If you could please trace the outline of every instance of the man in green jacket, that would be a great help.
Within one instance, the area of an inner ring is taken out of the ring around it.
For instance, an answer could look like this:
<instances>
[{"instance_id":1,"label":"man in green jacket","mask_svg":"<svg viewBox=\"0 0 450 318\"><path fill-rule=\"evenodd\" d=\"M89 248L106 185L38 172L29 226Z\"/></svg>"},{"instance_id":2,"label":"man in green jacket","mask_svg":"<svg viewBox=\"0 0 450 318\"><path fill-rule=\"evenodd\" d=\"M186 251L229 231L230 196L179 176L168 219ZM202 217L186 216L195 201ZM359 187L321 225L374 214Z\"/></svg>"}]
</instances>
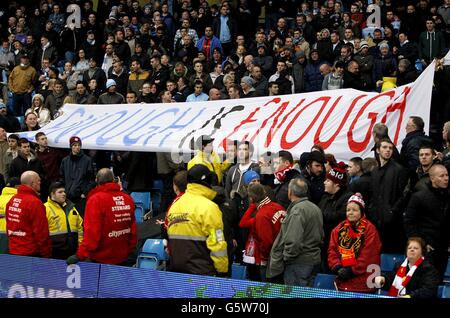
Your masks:
<instances>
[{"instance_id":1,"label":"man in green jacket","mask_svg":"<svg viewBox=\"0 0 450 318\"><path fill-rule=\"evenodd\" d=\"M290 181L288 191L288 196L291 203L288 208L286 216L281 226L281 229L272 247L270 258L267 270L267 277L276 280L282 273L284 282L288 285L305 286L312 287L316 274L320 268L321 257L320 256L322 243L324 237L322 212L316 205L308 200L308 187L306 182L298 177Z\"/></svg>"}]
</instances>

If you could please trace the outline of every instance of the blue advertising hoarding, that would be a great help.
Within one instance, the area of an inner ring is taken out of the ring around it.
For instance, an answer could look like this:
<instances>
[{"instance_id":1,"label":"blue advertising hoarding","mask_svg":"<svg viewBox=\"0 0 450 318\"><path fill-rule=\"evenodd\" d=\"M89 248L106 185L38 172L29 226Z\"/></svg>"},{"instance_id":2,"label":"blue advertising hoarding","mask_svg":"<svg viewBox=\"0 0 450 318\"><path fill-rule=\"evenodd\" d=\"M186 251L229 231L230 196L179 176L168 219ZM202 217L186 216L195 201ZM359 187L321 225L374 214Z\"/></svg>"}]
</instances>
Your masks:
<instances>
[{"instance_id":1,"label":"blue advertising hoarding","mask_svg":"<svg viewBox=\"0 0 450 318\"><path fill-rule=\"evenodd\" d=\"M47 259L7 255L0 255L0 298L375 298L380 296L319 289L307 288L214 277L184 274L178 273L91 263L83 262L69 266L62 260Z\"/></svg>"}]
</instances>

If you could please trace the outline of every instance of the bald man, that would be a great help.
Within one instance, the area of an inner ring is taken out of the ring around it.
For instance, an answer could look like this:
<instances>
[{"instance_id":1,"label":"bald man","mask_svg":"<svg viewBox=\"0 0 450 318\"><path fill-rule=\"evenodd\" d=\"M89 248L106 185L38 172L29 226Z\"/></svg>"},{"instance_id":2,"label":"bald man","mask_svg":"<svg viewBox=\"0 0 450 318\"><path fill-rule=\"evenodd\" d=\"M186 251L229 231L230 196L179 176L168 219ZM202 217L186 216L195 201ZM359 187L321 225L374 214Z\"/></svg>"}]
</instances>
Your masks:
<instances>
[{"instance_id":1,"label":"bald man","mask_svg":"<svg viewBox=\"0 0 450 318\"><path fill-rule=\"evenodd\" d=\"M442 280L446 267L448 258L447 254L447 250L450 240L449 230L450 224L449 196L448 183L449 178L447 169L443 165L437 164L431 167L429 171L430 179L430 183L423 189L413 194L408 205L404 218L404 227L408 238L417 236L423 238L427 245L427 257L439 272L440 278Z\"/></svg>"},{"instance_id":2,"label":"bald man","mask_svg":"<svg viewBox=\"0 0 450 318\"><path fill-rule=\"evenodd\" d=\"M121 187L119 183L115 181L113 172L107 168L99 169L96 178L97 187L90 191L86 206L84 221L84 238L75 255L71 256L67 259L67 264L73 264L79 261L88 260L104 264L121 265L125 266L130 265L128 262L129 255L135 252L137 241L137 232L134 212L135 208L135 204L132 198L126 193L121 191Z\"/></svg>"},{"instance_id":3,"label":"bald man","mask_svg":"<svg viewBox=\"0 0 450 318\"><path fill-rule=\"evenodd\" d=\"M209 92L209 100L219 100L221 99L221 95L219 90L216 88L211 88Z\"/></svg>"},{"instance_id":4,"label":"bald man","mask_svg":"<svg viewBox=\"0 0 450 318\"><path fill-rule=\"evenodd\" d=\"M17 193L13 196L6 206L6 215L7 233L9 241L9 250L10 254L26 256L43 257L50 258L52 253L52 249L45 207L39 198L41 184L41 180L38 174L33 171L26 171L22 173L20 180L22 184L17 188Z\"/></svg>"}]
</instances>

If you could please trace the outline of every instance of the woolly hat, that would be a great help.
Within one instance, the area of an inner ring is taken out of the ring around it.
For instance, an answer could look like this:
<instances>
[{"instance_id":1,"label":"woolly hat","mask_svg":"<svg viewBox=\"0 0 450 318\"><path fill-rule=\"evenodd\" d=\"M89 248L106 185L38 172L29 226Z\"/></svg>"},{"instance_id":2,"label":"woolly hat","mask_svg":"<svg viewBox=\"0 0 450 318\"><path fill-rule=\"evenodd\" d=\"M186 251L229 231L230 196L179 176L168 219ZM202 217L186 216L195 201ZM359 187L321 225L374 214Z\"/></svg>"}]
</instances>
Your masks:
<instances>
[{"instance_id":1,"label":"woolly hat","mask_svg":"<svg viewBox=\"0 0 450 318\"><path fill-rule=\"evenodd\" d=\"M1 100L0 102L0 109L4 109L2 108L6 109L7 108L5 104L5 102L4 104Z\"/></svg>"},{"instance_id":2,"label":"woolly hat","mask_svg":"<svg viewBox=\"0 0 450 318\"><path fill-rule=\"evenodd\" d=\"M71 148L74 143L79 143L81 147L82 143L81 140L78 136L72 136L70 139L69 144L70 142L70 146Z\"/></svg>"},{"instance_id":3,"label":"woolly hat","mask_svg":"<svg viewBox=\"0 0 450 318\"><path fill-rule=\"evenodd\" d=\"M384 42L382 42L379 44L379 48L380 50L384 48L390 49L389 48L389 47L388 43Z\"/></svg>"},{"instance_id":4,"label":"woolly hat","mask_svg":"<svg viewBox=\"0 0 450 318\"><path fill-rule=\"evenodd\" d=\"M365 202L363 200L361 193L356 193L350 197L347 203L353 202L360 206L361 211L362 216L364 214Z\"/></svg>"},{"instance_id":5,"label":"woolly hat","mask_svg":"<svg viewBox=\"0 0 450 318\"><path fill-rule=\"evenodd\" d=\"M188 183L195 183L203 185L209 187L211 187L212 181L212 172L204 165L200 164L196 164L188 171L187 175L187 179Z\"/></svg>"},{"instance_id":6,"label":"woolly hat","mask_svg":"<svg viewBox=\"0 0 450 318\"><path fill-rule=\"evenodd\" d=\"M360 42L360 47L361 51L364 47L367 47L368 49L369 46L367 41L363 40Z\"/></svg>"},{"instance_id":7,"label":"woolly hat","mask_svg":"<svg viewBox=\"0 0 450 318\"><path fill-rule=\"evenodd\" d=\"M347 178L346 165L344 162L340 162L327 173L326 178L332 181L342 187L347 185Z\"/></svg>"},{"instance_id":8,"label":"woolly hat","mask_svg":"<svg viewBox=\"0 0 450 318\"><path fill-rule=\"evenodd\" d=\"M116 80L110 79L108 79L106 85L106 89L110 88L111 86L115 86L117 85L115 81Z\"/></svg>"},{"instance_id":9,"label":"woolly hat","mask_svg":"<svg viewBox=\"0 0 450 318\"><path fill-rule=\"evenodd\" d=\"M44 103L44 99L43 95L39 94L35 94L32 99L34 101L35 98L39 98L40 99L42 103Z\"/></svg>"},{"instance_id":10,"label":"woolly hat","mask_svg":"<svg viewBox=\"0 0 450 318\"><path fill-rule=\"evenodd\" d=\"M254 180L260 180L260 175L256 172L252 170L248 170L244 173L243 177L245 186L246 185L248 185Z\"/></svg>"},{"instance_id":11,"label":"woolly hat","mask_svg":"<svg viewBox=\"0 0 450 318\"><path fill-rule=\"evenodd\" d=\"M245 76L243 77L242 77L241 81L245 82L248 85L252 87L253 87L254 83L255 85L255 80L249 76Z\"/></svg>"},{"instance_id":12,"label":"woolly hat","mask_svg":"<svg viewBox=\"0 0 450 318\"><path fill-rule=\"evenodd\" d=\"M305 57L305 52L303 50L299 50L301 51L296 52L295 56L297 60L298 59L302 57Z\"/></svg>"}]
</instances>

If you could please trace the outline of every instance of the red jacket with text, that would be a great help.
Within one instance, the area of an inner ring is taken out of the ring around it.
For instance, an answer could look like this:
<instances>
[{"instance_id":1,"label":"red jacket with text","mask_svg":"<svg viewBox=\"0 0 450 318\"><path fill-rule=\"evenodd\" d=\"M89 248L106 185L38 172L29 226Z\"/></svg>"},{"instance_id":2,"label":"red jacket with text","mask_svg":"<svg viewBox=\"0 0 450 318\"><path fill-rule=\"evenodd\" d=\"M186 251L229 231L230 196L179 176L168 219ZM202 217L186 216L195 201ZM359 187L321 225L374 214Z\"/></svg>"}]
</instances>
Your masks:
<instances>
[{"instance_id":1,"label":"red jacket with text","mask_svg":"<svg viewBox=\"0 0 450 318\"><path fill-rule=\"evenodd\" d=\"M120 186L116 183L106 183L95 188L89 193L85 210L84 225L84 238L75 255L81 260L89 259L99 263L116 265L125 262L128 258L129 254L135 250L137 242L137 234L135 218L135 204L132 198L127 194L119 190Z\"/></svg>"},{"instance_id":2,"label":"red jacket with text","mask_svg":"<svg viewBox=\"0 0 450 318\"><path fill-rule=\"evenodd\" d=\"M45 207L39 198L38 194L30 187L26 185L21 185L18 189L17 194L13 196L6 206L6 213L7 233L9 241L9 253L14 255L31 256L51 257L52 253L52 247L49 235L49 230Z\"/></svg>"},{"instance_id":3,"label":"red jacket with text","mask_svg":"<svg viewBox=\"0 0 450 318\"><path fill-rule=\"evenodd\" d=\"M286 215L286 211L280 204L273 202L268 198L266 198L257 205L251 204L239 223L241 228L250 228L250 233L249 238L252 236L254 240L254 250L255 264L260 265L266 265L273 244L280 230L282 221Z\"/></svg>"}]
</instances>

